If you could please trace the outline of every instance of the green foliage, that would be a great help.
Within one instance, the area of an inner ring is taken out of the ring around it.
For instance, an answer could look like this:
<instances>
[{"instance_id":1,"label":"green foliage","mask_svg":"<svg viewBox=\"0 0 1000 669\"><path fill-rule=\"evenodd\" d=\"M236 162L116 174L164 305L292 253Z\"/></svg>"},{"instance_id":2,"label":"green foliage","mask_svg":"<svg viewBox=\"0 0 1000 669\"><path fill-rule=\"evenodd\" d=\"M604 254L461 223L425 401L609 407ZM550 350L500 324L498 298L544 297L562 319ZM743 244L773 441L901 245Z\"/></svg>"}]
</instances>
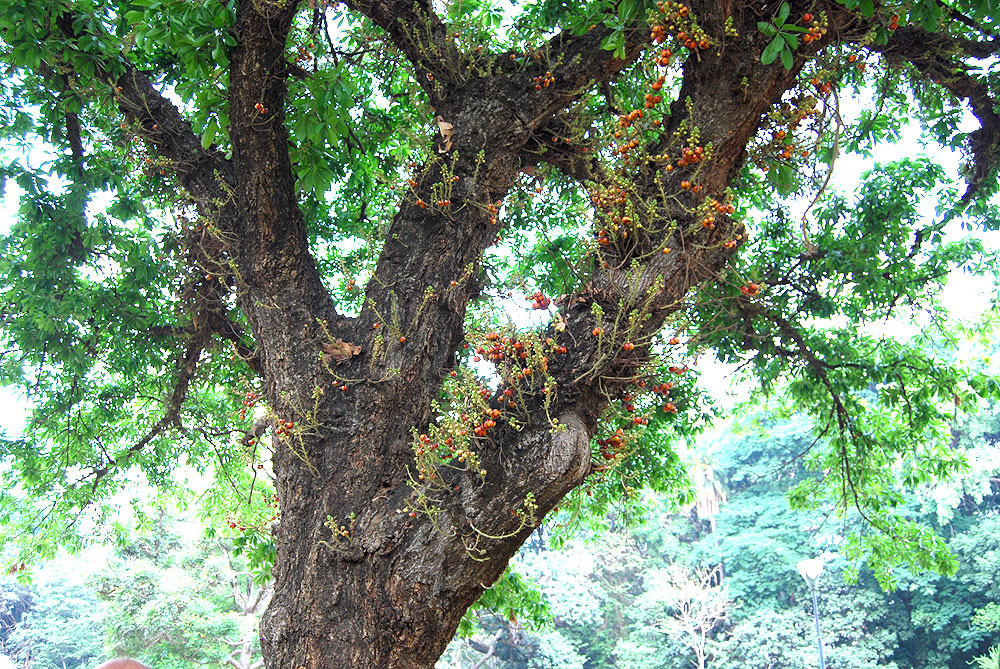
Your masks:
<instances>
[{"instance_id":1,"label":"green foliage","mask_svg":"<svg viewBox=\"0 0 1000 669\"><path fill-rule=\"evenodd\" d=\"M856 10L864 16L869 18L874 16L875 10L874 0L842 0L841 4L843 4L847 9Z\"/></svg>"},{"instance_id":2,"label":"green foliage","mask_svg":"<svg viewBox=\"0 0 1000 669\"><path fill-rule=\"evenodd\" d=\"M480 596L476 602L465 614L456 633L458 637L469 637L478 630L478 618L485 612L514 621L518 620L532 630L542 630L551 626L552 616L549 603L543 598L541 593L531 581L527 580L512 568L508 568L500 578Z\"/></svg>"},{"instance_id":3,"label":"green foliage","mask_svg":"<svg viewBox=\"0 0 1000 669\"><path fill-rule=\"evenodd\" d=\"M161 510L155 517L155 524L133 536L131 541L120 547L117 556L91 578L91 584L102 600L109 604L104 623L106 643L115 655L126 655L139 658L152 666L179 669L197 665L220 665L225 663L233 649L248 633L244 628L243 613L234 604L235 571L242 563L225 554L230 549L217 541L184 539L178 532L185 529L178 519Z\"/></svg>"},{"instance_id":4,"label":"green foliage","mask_svg":"<svg viewBox=\"0 0 1000 669\"><path fill-rule=\"evenodd\" d=\"M622 639L615 645L614 654L616 665L631 667L638 669L686 669L691 666L691 662L685 656L684 649L679 642L664 638L663 634L654 628L641 628L632 632L628 638Z\"/></svg>"},{"instance_id":5,"label":"green foliage","mask_svg":"<svg viewBox=\"0 0 1000 669\"><path fill-rule=\"evenodd\" d=\"M243 433L270 408L235 419L248 392L261 392L238 357L243 338L206 340L185 402L172 406L184 358L204 317L223 318L241 333L247 324L221 274L232 273L225 256L214 266L189 265L189 251L220 241L213 221L195 220L188 197L144 129L122 121L116 80L129 67L153 74L155 87L177 98L205 150L231 155L228 77L237 2L212 0L0 0L0 56L6 71L0 86L1 179L18 201L17 219L0 240L0 296L4 305L0 383L27 388L34 408L23 436L0 440L0 540L8 566L52 556L60 545L77 549L120 524L108 505L134 496L136 478L166 496L192 501L191 487L175 477L179 463L214 481L196 503L213 536L232 539L263 582L275 558L268 527L275 514L264 449L242 447ZM807 414L779 424L768 417L721 451L717 475L737 497L717 515L711 543L701 518L684 525L685 539L648 534L648 542L731 567L731 594L768 605L768 626L790 633L780 610L794 598L785 576L804 545L787 537L827 518L854 533L841 552L867 564L881 585L904 586L918 568L965 574L948 551L993 550L986 535L948 541L934 524L966 503L995 504L981 453L953 449L951 427L982 402L1000 398L996 376L958 360L950 343L959 336L937 294L952 273L995 274L998 257L976 234L1000 228L992 178L968 207L937 155L905 157L872 166L853 195L819 185L840 152L868 154L900 137L910 118L939 146L969 149L954 92L865 52L879 75L871 85L837 47L811 56L795 90L767 118L731 194L748 229L733 263L672 313L670 326L687 338L687 359L711 350L724 362L741 365L762 389ZM319 23L304 8L288 41L285 121L298 196L318 268L341 312L355 315L400 199L410 196L402 180L444 176L450 166L434 159L432 111L418 78L370 22L348 14ZM468 280L483 285L469 310L469 326L506 322L490 297L539 291L554 298L585 288L599 266L592 234L598 225L589 192L552 168L528 166L504 204L503 236ZM652 418L626 460L600 473L565 501L557 523L584 532L634 525L652 503L643 491L667 492L673 509L695 498L679 444L692 441L717 415L691 373L675 385L676 415L666 415L644 398L636 406ZM643 0L527 3L508 17L496 2L472 0L443 8L465 68L528 67L530 52L550 67L540 46L558 27L580 36L596 25L612 29L601 46L619 57L656 3ZM599 147L619 129L617 113L642 106L654 67L640 61L566 111L566 140ZM876 21L854 49L887 42L896 10L906 22L962 39L976 32L932 0L897 5L841 0L845 9ZM191 612L202 632L183 631L184 644L219 636L226 625L195 604L196 584L174 593L154 589L159 548L134 575L116 574L108 588L140 587L167 610ZM785 2L771 4L756 26L766 40L760 60L792 70L807 29ZM511 571L483 596L480 609L544 625L549 612L535 589ZM574 632L545 638L568 666L576 661L559 639L580 651L583 626L607 619L619 600L599 595L570 607L550 593L550 605ZM656 636L638 615L602 637L591 663L618 656L638 665ZM817 75L878 103L845 120L808 82ZM996 0L957 0L947 5L995 34L999 15ZM910 496L958 474L969 488L946 490L932 515ZM137 602L126 602L127 617L115 624L176 632ZM809 161L775 160L775 131L787 129ZM901 321L917 321L923 333L910 340L885 334ZM679 93L679 69L664 69L665 94ZM631 416L616 410L604 417L610 430L628 426ZM996 68L983 68L976 85L997 91ZM797 110L822 114L813 124L788 121ZM796 507L813 515L791 516L783 504L787 493ZM667 377L669 362L655 362L648 374ZM811 216L796 217L802 200L814 200ZM158 657L165 662L182 650L165 647ZM951 622L973 614L957 604ZM981 641L970 631L962 653ZM218 657L211 644L197 661Z\"/></svg>"},{"instance_id":6,"label":"green foliage","mask_svg":"<svg viewBox=\"0 0 1000 669\"><path fill-rule=\"evenodd\" d=\"M121 652L137 656L157 666L178 668L198 664L222 662L229 652L225 639L238 636L234 620L219 612L216 604L204 601L204 585L196 582L182 569L177 567L161 571L140 560L127 565L111 565L95 584L101 596L113 603L113 612L107 620L109 638L113 646ZM171 579L170 585L161 584L161 578Z\"/></svg>"},{"instance_id":7,"label":"green foliage","mask_svg":"<svg viewBox=\"0 0 1000 669\"><path fill-rule=\"evenodd\" d=\"M31 607L7 639L8 652L15 657L29 659L30 666L42 669L89 669L103 656L102 625L106 615L105 609L90 589L62 578L42 580L34 589Z\"/></svg>"},{"instance_id":8,"label":"green foliage","mask_svg":"<svg viewBox=\"0 0 1000 669\"><path fill-rule=\"evenodd\" d=\"M808 614L800 606L793 610L776 611L765 608L755 608L751 616L744 618L732 628L731 642L724 646L720 660L720 667L735 662L749 666L773 667L777 669L790 669L815 665L817 652Z\"/></svg>"},{"instance_id":9,"label":"green foliage","mask_svg":"<svg viewBox=\"0 0 1000 669\"><path fill-rule=\"evenodd\" d=\"M971 665L977 669L994 669L1000 665L1000 645L994 645L986 655L976 657Z\"/></svg>"},{"instance_id":10,"label":"green foliage","mask_svg":"<svg viewBox=\"0 0 1000 669\"><path fill-rule=\"evenodd\" d=\"M761 230L749 244L759 251L732 272L765 288L752 307L739 297L739 285L734 279L708 287L694 311L696 321L715 329L701 339L729 363L745 362L765 391L790 378L782 390L790 403L814 416L813 433L825 441L810 451L808 465L826 476L802 481L792 497L797 508L817 508L833 497L844 514L854 508L876 532L857 537L851 550L868 556L886 586L891 583L891 570L901 561L923 568L954 569L941 541L897 512L903 493L962 472L967 464L949 445L948 422L983 399L997 399L1000 388L994 376L958 363L930 340L951 340L956 336L950 323L937 310L935 294L950 273L961 267L984 273L995 259L976 239L946 239L941 224L923 224L919 193L935 194L940 212L951 211L959 195L946 184L943 170L925 157L878 165L867 173L853 200L833 193L818 207L812 241L820 252L802 255L800 233L781 209L760 221ZM910 343L851 325L894 315L931 320ZM910 555L897 549L901 544L915 549Z\"/></svg>"},{"instance_id":11,"label":"green foliage","mask_svg":"<svg viewBox=\"0 0 1000 669\"><path fill-rule=\"evenodd\" d=\"M1000 630L1000 603L991 602L982 608L977 610L973 619L973 625L987 631L993 631Z\"/></svg>"},{"instance_id":12,"label":"green foliage","mask_svg":"<svg viewBox=\"0 0 1000 669\"><path fill-rule=\"evenodd\" d=\"M0 653L6 656L12 656L16 653L11 637L17 626L22 620L25 613L32 607L32 594L28 588L19 584L8 576L0 579L0 632Z\"/></svg>"},{"instance_id":13,"label":"green foliage","mask_svg":"<svg viewBox=\"0 0 1000 669\"><path fill-rule=\"evenodd\" d=\"M786 70L791 70L793 65L793 52L799 47L799 39L795 33L806 33L807 29L788 21L790 13L790 5L784 1L779 7L778 12L771 22L758 22L757 27L770 41L763 51L761 57L761 62L766 65L772 63L779 58Z\"/></svg>"}]
</instances>

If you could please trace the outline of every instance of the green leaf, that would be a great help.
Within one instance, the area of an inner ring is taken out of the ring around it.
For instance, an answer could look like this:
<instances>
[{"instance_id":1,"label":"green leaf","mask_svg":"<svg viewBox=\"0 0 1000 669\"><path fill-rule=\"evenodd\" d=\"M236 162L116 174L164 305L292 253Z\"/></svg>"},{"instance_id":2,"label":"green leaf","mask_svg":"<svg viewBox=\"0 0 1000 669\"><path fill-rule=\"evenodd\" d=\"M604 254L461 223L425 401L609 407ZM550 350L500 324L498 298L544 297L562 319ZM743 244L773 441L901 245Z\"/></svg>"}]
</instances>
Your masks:
<instances>
[{"instance_id":1,"label":"green leaf","mask_svg":"<svg viewBox=\"0 0 1000 669\"><path fill-rule=\"evenodd\" d=\"M640 3L638 0L623 0L619 6L619 16L623 24L624 23L628 23L636 16Z\"/></svg>"},{"instance_id":2,"label":"green leaf","mask_svg":"<svg viewBox=\"0 0 1000 669\"><path fill-rule=\"evenodd\" d=\"M783 2L779 10L775 23L779 26L785 23L788 18L790 14L790 6L787 2Z\"/></svg>"},{"instance_id":3,"label":"green leaf","mask_svg":"<svg viewBox=\"0 0 1000 669\"><path fill-rule=\"evenodd\" d=\"M780 52L784 47L784 42L779 33L772 41L771 41L765 49L761 57L762 64L767 65L772 63L777 59Z\"/></svg>"},{"instance_id":4,"label":"green leaf","mask_svg":"<svg viewBox=\"0 0 1000 669\"><path fill-rule=\"evenodd\" d=\"M781 61L786 70L791 70L793 66L793 57L791 52L788 48L784 48L780 50L780 55Z\"/></svg>"},{"instance_id":5,"label":"green leaf","mask_svg":"<svg viewBox=\"0 0 1000 669\"><path fill-rule=\"evenodd\" d=\"M615 56L619 50L623 51L624 45L624 35L620 32L616 32L605 37L602 41L601 45L604 50L616 52Z\"/></svg>"},{"instance_id":6,"label":"green leaf","mask_svg":"<svg viewBox=\"0 0 1000 669\"><path fill-rule=\"evenodd\" d=\"M201 142L202 149L208 150L214 141L219 129L217 120L213 117L208 122L202 135Z\"/></svg>"}]
</instances>

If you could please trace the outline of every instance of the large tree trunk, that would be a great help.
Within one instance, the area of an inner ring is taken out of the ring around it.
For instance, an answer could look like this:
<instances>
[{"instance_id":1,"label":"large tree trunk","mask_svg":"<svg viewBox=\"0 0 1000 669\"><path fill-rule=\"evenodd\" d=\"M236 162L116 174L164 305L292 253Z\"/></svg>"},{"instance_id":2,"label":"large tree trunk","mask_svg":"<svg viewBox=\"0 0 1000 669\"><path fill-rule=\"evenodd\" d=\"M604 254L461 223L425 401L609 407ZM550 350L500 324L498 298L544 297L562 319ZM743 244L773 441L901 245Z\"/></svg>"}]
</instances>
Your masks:
<instances>
[{"instance_id":1,"label":"large tree trunk","mask_svg":"<svg viewBox=\"0 0 1000 669\"><path fill-rule=\"evenodd\" d=\"M677 251L645 255L636 272L625 252L564 303L566 333L549 332L570 350L548 360L554 387L545 392L538 382L522 382L517 430L501 414L488 436L460 440L477 454L481 471L440 471L444 480L420 481L414 461L414 432L428 432L432 400L456 362L467 302L477 293L478 259L501 231L488 207L503 199L521 168L545 160L583 178L597 178L591 159L545 148L555 116L593 83L607 79L639 56L645 37L630 33L625 61L601 49L602 30L581 37L557 36L549 47L564 54L557 74L560 92L536 91L531 83L536 68L516 68L466 80L438 69L445 90L427 89L437 112L454 130L438 144L452 169L451 207L419 206L440 176L441 161L426 165L412 196L405 198L393 223L359 318L337 317L309 254L304 223L296 204L282 116L284 77L275 75L295 6L290 3L246 3L240 8L231 74L231 111L239 233L232 251L240 278L241 301L261 350L261 368L274 425L286 428L274 440L274 464L282 513L274 534L277 550L275 593L261 626L266 665L279 669L334 667L430 667L448 643L464 611L498 576L537 522L592 471L590 440L610 396L638 371L647 348L643 342L632 354L600 355L591 306L596 300L611 319L644 304L649 316L630 336L646 343L691 287L716 276L732 253L721 241L735 238L742 227L721 215L712 229L696 225L694 206L710 196L720 199L739 169L761 117L792 83L803 57L792 70L759 64L760 44L750 38L687 60L682 90L661 135L668 139L685 119L699 125L701 144L714 150L698 176L703 191L685 201L657 201L655 195L686 177L633 169L634 198L652 205L659 219L678 221L667 238L658 240ZM384 26L403 51L429 70L451 56L446 43L417 50L383 4L358 2L356 7ZM695 8L706 30L721 33L726 16L715 3ZM756 18L736 17L739 30ZM491 408L507 409L491 396Z\"/></svg>"}]
</instances>

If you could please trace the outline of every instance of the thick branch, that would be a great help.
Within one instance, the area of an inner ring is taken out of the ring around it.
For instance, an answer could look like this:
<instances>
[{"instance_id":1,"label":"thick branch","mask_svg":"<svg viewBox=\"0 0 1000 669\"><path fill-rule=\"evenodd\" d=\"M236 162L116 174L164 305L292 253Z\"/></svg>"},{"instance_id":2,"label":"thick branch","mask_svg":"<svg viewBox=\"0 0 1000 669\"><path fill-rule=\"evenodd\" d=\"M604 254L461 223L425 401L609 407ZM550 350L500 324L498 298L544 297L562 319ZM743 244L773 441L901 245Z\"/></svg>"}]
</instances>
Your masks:
<instances>
[{"instance_id":1,"label":"thick branch","mask_svg":"<svg viewBox=\"0 0 1000 669\"><path fill-rule=\"evenodd\" d=\"M234 230L233 209L227 205L234 180L232 167L219 151L202 149L199 139L174 105L153 87L148 77L120 55L109 55L105 62L95 61L96 76L112 87L119 109L126 118L136 125L141 136L152 145L158 154L169 160L182 185L199 206L203 214L213 213L220 227L225 230ZM77 31L76 14L64 13L57 17L56 24L66 37L76 40L84 36Z\"/></svg>"},{"instance_id":2,"label":"thick branch","mask_svg":"<svg viewBox=\"0 0 1000 669\"><path fill-rule=\"evenodd\" d=\"M975 21L955 8L951 6L942 0L935 0L935 3L947 13L948 17L978 32L989 34L984 28Z\"/></svg>"},{"instance_id":3,"label":"thick branch","mask_svg":"<svg viewBox=\"0 0 1000 669\"><path fill-rule=\"evenodd\" d=\"M680 308L688 289L715 276L738 246L723 244L741 235L743 226L718 213L709 228L701 226L698 206L711 196L723 200L723 192L742 166L747 144L756 132L762 116L792 84L803 59L799 58L793 71L761 65L754 54L731 49L686 60L682 85L660 136L669 139L682 121L698 125L703 145L712 147L711 158L698 166L696 184L702 191L681 187L681 181L693 182L695 175L681 168L667 173L653 168L630 182L617 180L639 212L652 212L652 220L641 220L650 238L642 242L622 240L619 247L601 252L605 265L578 296L569 298L564 316L570 341L569 355L550 366L560 389L556 407L582 406L593 402L593 381L605 376L626 379L634 375L649 350L645 343L659 330L667 315ZM619 335L615 340L609 322L618 327L628 320L628 314L639 307L647 313L646 320L628 332L629 342ZM591 332L598 324L591 314L591 303L596 301L602 306L604 335L596 339ZM747 81L757 95L746 98L743 87ZM609 179L594 169L594 160L586 171ZM623 349L625 342L635 345L630 352ZM596 402L599 411L605 400ZM614 209L604 213L625 213ZM562 161L551 161L562 168Z\"/></svg>"},{"instance_id":4,"label":"thick branch","mask_svg":"<svg viewBox=\"0 0 1000 669\"><path fill-rule=\"evenodd\" d=\"M289 154L289 137L285 125L286 83L285 46L298 3L291 1L282 3L260 2L241 2L233 31L238 41L232 52L230 72L230 133L236 178L235 205L241 223L240 236L231 240L231 252L237 263L240 301L259 347L259 363L252 352L248 361L267 378L273 398L301 390L305 380L315 374L322 322L329 322L331 329L338 320L309 250L306 226L295 190L295 176ZM303 353L297 368L278 359L287 351L301 351L308 346L310 354ZM242 340L238 333L231 330L231 339ZM288 412L287 406L275 409Z\"/></svg>"},{"instance_id":5,"label":"thick branch","mask_svg":"<svg viewBox=\"0 0 1000 669\"><path fill-rule=\"evenodd\" d=\"M559 64L550 71L542 61L533 62L517 76L523 78L525 94L520 102L533 112L528 126L534 132L594 86L609 81L623 69L633 64L650 42L644 22L637 22L635 26L624 33L624 53L622 58L616 57L613 52L602 48L602 42L613 34L612 30L602 25L580 35L575 35L565 30L554 36L537 52L546 54L546 60ZM551 74L552 83L539 89L535 79L546 73ZM509 71L518 65L505 63L501 58L501 64Z\"/></svg>"},{"instance_id":6,"label":"thick branch","mask_svg":"<svg viewBox=\"0 0 1000 669\"><path fill-rule=\"evenodd\" d=\"M463 59L450 35L448 27L433 10L430 3L425 0L346 0L345 4L351 9L361 13L386 32L390 40L405 56L414 67L417 81L424 89L432 101L441 98L442 85L453 88L460 80L469 63Z\"/></svg>"},{"instance_id":7,"label":"thick branch","mask_svg":"<svg viewBox=\"0 0 1000 669\"><path fill-rule=\"evenodd\" d=\"M265 263L264 272L288 271L287 265L294 264L308 250L304 248L305 234L303 219L294 190L294 176L288 151L289 137L284 125L286 96L285 45L298 2L270 3L246 2L240 4L234 31L238 41L232 52L230 75L230 107L233 160L238 178L237 205L245 219L245 234L250 238L240 247L241 261L260 261Z\"/></svg>"},{"instance_id":8,"label":"thick branch","mask_svg":"<svg viewBox=\"0 0 1000 669\"><path fill-rule=\"evenodd\" d=\"M81 134L81 126L79 116L76 112L68 111L65 114L65 120L66 136L71 149L73 160L81 170L83 167L84 157L84 153Z\"/></svg>"},{"instance_id":9,"label":"thick branch","mask_svg":"<svg viewBox=\"0 0 1000 669\"><path fill-rule=\"evenodd\" d=\"M967 71L965 64L954 55L962 53L975 58L986 58L996 55L1000 47L997 40L979 42L942 33L930 33L921 28L906 26L898 29L885 45L875 47L892 63L909 62L924 77L944 87L952 94L967 101L980 124L980 128L969 135L968 141L971 163L967 177L968 186L958 208L963 208L985 188L988 193L995 189L995 184L990 183L1000 165L1000 117L995 110L997 102L991 95L989 87L981 83Z\"/></svg>"}]
</instances>

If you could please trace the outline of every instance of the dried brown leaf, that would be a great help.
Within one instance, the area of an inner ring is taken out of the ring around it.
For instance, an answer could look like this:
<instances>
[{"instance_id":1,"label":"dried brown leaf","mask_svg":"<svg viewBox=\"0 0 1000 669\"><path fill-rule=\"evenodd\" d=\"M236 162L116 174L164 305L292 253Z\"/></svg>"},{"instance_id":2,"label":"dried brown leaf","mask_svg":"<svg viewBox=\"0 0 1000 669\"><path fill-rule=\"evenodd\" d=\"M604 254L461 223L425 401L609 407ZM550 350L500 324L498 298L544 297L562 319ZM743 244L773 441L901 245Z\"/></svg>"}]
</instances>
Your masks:
<instances>
[{"instance_id":1,"label":"dried brown leaf","mask_svg":"<svg viewBox=\"0 0 1000 669\"><path fill-rule=\"evenodd\" d=\"M361 351L361 347L345 341L341 338L334 341L323 345L323 351L325 355L339 363L343 362L354 356L358 355Z\"/></svg>"},{"instance_id":2,"label":"dried brown leaf","mask_svg":"<svg viewBox=\"0 0 1000 669\"><path fill-rule=\"evenodd\" d=\"M442 140L438 150L439 153L445 153L450 150L453 145L453 143L450 138L452 137L454 125L444 120L443 116L439 115L434 118L438 125Z\"/></svg>"}]
</instances>

